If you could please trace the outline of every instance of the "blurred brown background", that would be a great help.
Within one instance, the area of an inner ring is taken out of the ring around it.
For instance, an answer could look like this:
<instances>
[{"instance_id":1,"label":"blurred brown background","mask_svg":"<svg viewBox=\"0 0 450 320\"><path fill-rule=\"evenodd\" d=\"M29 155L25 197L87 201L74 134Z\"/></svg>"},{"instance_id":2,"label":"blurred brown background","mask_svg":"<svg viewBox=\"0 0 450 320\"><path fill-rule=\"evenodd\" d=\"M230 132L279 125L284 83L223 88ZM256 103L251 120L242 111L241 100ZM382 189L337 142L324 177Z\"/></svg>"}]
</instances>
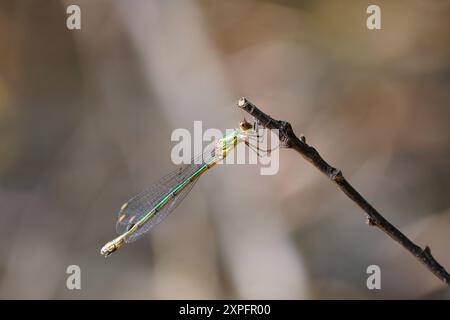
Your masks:
<instances>
[{"instance_id":1,"label":"blurred brown background","mask_svg":"<svg viewBox=\"0 0 450 320\"><path fill-rule=\"evenodd\" d=\"M330 163L342 169L352 183L391 221L421 246L429 245L436 259L450 269L450 169L449 164L450 2L445 0L363 1L143 1L10 1L0 0L0 298L42 298L137 298L141 299L196 298L450 298L449 290L417 261L380 231L367 226L362 212L318 172L291 150L282 150L279 175L261 177L257 166L222 166L204 176L181 206L164 222L139 241L125 247L106 260L98 253L102 245L115 236L116 212L123 202L175 167L170 161L171 131L177 128L193 129L193 120L203 120L203 128L234 128L244 114L234 106L239 97L246 96L274 117L289 120L298 134L303 133ZM366 8L370 3L381 6L382 31L369 31L366 27ZM82 30L69 31L66 27L66 7L71 3L80 5ZM66 290L66 267L72 264L80 265L82 290ZM366 289L366 267L372 264L381 266L381 291Z\"/></svg>"}]
</instances>

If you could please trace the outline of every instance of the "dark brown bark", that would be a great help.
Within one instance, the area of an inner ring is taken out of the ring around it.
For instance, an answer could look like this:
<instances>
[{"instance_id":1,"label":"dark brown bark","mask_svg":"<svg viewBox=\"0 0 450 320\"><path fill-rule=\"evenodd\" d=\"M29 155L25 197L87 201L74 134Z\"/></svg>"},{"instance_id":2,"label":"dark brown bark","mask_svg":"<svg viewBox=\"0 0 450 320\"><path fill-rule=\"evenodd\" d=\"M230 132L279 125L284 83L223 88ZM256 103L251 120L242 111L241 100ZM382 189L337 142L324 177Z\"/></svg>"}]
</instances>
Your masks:
<instances>
[{"instance_id":1,"label":"dark brown bark","mask_svg":"<svg viewBox=\"0 0 450 320\"><path fill-rule=\"evenodd\" d=\"M289 122L274 119L262 111L245 98L241 98L238 102L238 107L244 110L254 117L260 126L270 129L277 129L280 142L282 147L293 149L299 153L307 160L332 181L354 202L367 214L367 223L372 226L376 226L406 249L433 273L437 277L445 283L450 286L450 276L443 266L438 263L432 255L428 246L423 249L414 243L380 214L345 178L340 170L335 168L330 165L323 159L315 148L307 144L304 136L298 138L295 134Z\"/></svg>"}]
</instances>

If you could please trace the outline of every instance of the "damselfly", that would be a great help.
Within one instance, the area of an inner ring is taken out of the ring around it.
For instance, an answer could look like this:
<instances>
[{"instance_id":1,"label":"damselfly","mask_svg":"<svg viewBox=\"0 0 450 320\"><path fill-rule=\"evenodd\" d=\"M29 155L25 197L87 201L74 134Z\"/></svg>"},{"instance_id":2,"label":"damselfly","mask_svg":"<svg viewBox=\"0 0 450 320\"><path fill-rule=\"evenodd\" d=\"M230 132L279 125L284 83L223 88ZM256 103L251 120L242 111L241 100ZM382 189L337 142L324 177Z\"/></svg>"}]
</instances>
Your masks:
<instances>
[{"instance_id":1,"label":"damselfly","mask_svg":"<svg viewBox=\"0 0 450 320\"><path fill-rule=\"evenodd\" d=\"M131 199L123 205L119 211L116 229L120 236L119 236L102 247L101 254L106 257L126 243L132 242L139 238L169 215L187 195L201 175L210 169L225 158L230 151L239 143L243 142L260 156L270 151L261 149L258 145L252 144L251 141L259 140L257 125L252 125L244 119L240 124L239 128L224 136L198 156L193 158L189 164L180 167L162 178L155 184Z\"/></svg>"}]
</instances>

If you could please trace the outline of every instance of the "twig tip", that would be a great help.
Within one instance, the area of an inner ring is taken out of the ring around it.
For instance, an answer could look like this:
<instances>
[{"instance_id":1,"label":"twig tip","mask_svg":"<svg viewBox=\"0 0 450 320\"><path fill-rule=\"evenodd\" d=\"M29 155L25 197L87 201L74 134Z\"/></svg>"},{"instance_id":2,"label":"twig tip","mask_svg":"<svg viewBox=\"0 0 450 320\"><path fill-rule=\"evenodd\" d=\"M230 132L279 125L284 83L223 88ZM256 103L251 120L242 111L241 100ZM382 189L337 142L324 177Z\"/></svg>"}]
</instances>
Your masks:
<instances>
[{"instance_id":1,"label":"twig tip","mask_svg":"<svg viewBox=\"0 0 450 320\"><path fill-rule=\"evenodd\" d=\"M238 107L242 107L240 108L244 107L247 102L247 99L245 97L241 97L238 101Z\"/></svg>"}]
</instances>

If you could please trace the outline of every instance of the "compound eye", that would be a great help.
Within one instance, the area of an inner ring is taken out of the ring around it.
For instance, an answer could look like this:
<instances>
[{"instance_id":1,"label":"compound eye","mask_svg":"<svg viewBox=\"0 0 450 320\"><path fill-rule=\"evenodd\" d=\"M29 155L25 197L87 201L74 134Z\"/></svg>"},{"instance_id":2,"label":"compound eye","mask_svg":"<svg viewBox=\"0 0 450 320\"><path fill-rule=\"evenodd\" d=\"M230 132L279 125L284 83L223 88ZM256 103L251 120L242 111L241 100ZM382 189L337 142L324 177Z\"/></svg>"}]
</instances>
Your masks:
<instances>
[{"instance_id":1,"label":"compound eye","mask_svg":"<svg viewBox=\"0 0 450 320\"><path fill-rule=\"evenodd\" d=\"M252 128L252 125L245 119L240 122L240 126L241 130L246 131Z\"/></svg>"}]
</instances>

